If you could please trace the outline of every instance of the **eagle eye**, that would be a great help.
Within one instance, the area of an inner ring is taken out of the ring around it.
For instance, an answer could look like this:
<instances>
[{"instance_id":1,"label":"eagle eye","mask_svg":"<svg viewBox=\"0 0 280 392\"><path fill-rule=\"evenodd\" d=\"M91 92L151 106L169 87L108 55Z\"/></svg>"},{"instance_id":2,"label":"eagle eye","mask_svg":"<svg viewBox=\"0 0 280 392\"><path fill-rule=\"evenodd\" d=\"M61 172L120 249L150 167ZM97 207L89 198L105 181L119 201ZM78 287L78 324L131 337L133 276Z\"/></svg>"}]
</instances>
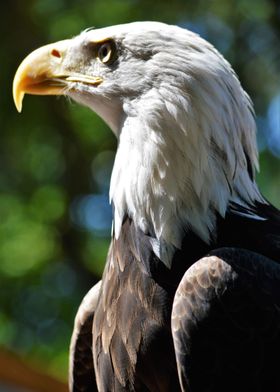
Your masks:
<instances>
[{"instance_id":1,"label":"eagle eye","mask_svg":"<svg viewBox=\"0 0 280 392\"><path fill-rule=\"evenodd\" d=\"M97 54L99 60L104 64L110 65L116 58L116 46L114 42L115 41L107 41L100 44Z\"/></svg>"}]
</instances>

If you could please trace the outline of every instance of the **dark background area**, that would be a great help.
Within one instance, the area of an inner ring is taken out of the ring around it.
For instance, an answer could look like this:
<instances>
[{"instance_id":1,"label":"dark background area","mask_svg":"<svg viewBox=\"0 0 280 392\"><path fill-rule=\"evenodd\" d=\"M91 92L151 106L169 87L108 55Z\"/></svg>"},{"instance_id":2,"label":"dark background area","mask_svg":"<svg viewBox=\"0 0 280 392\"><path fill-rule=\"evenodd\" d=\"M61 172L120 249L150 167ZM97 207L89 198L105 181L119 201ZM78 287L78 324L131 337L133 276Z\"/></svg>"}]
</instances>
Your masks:
<instances>
[{"instance_id":1,"label":"dark background area","mask_svg":"<svg viewBox=\"0 0 280 392\"><path fill-rule=\"evenodd\" d=\"M84 294L101 277L110 238L111 210L108 201L109 180L117 142L106 125L93 113L64 98L26 96L22 115L17 113L12 100L12 82L15 71L24 57L39 46L74 36L87 27L99 27L139 20L156 20L179 25L197 32L216 46L229 61L239 76L243 86L253 100L257 116L259 149L261 170L257 178L263 194L276 205L280 207L280 5L277 0L182 1L92 0L11 0L1 4L0 121L1 138L0 149L0 347L14 351L25 360L35 364L56 377L66 380L68 361L68 349L75 312Z\"/></svg>"}]
</instances>

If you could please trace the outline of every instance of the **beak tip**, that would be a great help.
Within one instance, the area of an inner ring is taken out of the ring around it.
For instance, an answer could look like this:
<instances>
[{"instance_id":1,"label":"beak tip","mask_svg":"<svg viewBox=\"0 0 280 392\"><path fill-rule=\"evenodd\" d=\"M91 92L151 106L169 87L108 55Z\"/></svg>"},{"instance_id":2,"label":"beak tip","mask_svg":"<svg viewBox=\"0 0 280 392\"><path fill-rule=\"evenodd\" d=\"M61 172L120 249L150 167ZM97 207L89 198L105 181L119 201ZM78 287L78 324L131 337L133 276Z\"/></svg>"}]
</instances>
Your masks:
<instances>
[{"instance_id":1,"label":"beak tip","mask_svg":"<svg viewBox=\"0 0 280 392\"><path fill-rule=\"evenodd\" d=\"M17 93L13 95L14 103L18 112L21 113L22 109L22 103L24 96L24 92L17 92Z\"/></svg>"},{"instance_id":2,"label":"beak tip","mask_svg":"<svg viewBox=\"0 0 280 392\"><path fill-rule=\"evenodd\" d=\"M14 78L13 85L13 100L15 105L18 112L21 113L22 109L22 103L24 95L24 92L21 90L19 81L20 81L19 77L18 76L18 72L17 72Z\"/></svg>"},{"instance_id":3,"label":"beak tip","mask_svg":"<svg viewBox=\"0 0 280 392\"><path fill-rule=\"evenodd\" d=\"M19 114L20 113L22 112L22 102L18 102L16 105L16 108Z\"/></svg>"}]
</instances>

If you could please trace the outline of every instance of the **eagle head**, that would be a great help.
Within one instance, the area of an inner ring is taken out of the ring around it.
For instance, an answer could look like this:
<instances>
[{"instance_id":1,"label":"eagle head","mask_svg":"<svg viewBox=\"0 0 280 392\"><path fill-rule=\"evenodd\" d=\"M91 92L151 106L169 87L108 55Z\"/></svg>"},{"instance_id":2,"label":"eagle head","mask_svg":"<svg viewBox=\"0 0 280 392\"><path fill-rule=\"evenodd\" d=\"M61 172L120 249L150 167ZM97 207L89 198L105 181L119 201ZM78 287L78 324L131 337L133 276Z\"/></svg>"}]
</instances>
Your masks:
<instances>
[{"instance_id":1,"label":"eagle head","mask_svg":"<svg viewBox=\"0 0 280 392\"><path fill-rule=\"evenodd\" d=\"M158 256L168 267L175 248L180 248L183 235L190 229L208 243L215 237L217 215L224 217L231 202L249 206L262 199L254 180L254 172L258 162L256 144L254 114L251 101L242 88L236 75L229 64L212 45L197 35L185 29L156 22L138 22L99 29L90 29L71 39L44 46L31 53L20 65L14 79L13 91L16 108L21 111L24 93L65 95L90 108L102 117L119 139L118 148L111 180L110 197L114 205L114 236L118 238L124 217L129 216L141 230L150 235L153 248Z\"/></svg>"}]
</instances>

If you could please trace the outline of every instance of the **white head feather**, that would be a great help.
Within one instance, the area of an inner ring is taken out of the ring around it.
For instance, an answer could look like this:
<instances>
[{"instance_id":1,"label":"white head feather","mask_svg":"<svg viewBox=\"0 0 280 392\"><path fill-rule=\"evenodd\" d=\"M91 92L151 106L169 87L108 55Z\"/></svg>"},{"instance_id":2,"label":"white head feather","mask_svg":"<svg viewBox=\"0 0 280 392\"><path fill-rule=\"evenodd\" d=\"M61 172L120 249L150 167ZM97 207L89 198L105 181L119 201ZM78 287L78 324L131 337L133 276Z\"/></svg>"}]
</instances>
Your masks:
<instances>
[{"instance_id":1,"label":"white head feather","mask_svg":"<svg viewBox=\"0 0 280 392\"><path fill-rule=\"evenodd\" d=\"M98 40L109 37L116 41L119 53L116 66L110 69L100 67L98 71L105 80L95 91L68 93L75 99L89 106L105 119L119 138L119 143L111 180L110 197L114 204L114 235L118 238L124 217L128 215L141 230L154 236L152 243L154 250L164 263L169 266L175 248L180 248L183 235L191 229L208 243L215 236L216 214L224 216L230 201L239 201L243 204L251 204L262 198L254 181L250 178L248 164L254 169L258 164L255 133L255 124L252 104L231 67L212 45L188 30L155 22L138 22L83 33L75 40Z\"/></svg>"}]
</instances>

